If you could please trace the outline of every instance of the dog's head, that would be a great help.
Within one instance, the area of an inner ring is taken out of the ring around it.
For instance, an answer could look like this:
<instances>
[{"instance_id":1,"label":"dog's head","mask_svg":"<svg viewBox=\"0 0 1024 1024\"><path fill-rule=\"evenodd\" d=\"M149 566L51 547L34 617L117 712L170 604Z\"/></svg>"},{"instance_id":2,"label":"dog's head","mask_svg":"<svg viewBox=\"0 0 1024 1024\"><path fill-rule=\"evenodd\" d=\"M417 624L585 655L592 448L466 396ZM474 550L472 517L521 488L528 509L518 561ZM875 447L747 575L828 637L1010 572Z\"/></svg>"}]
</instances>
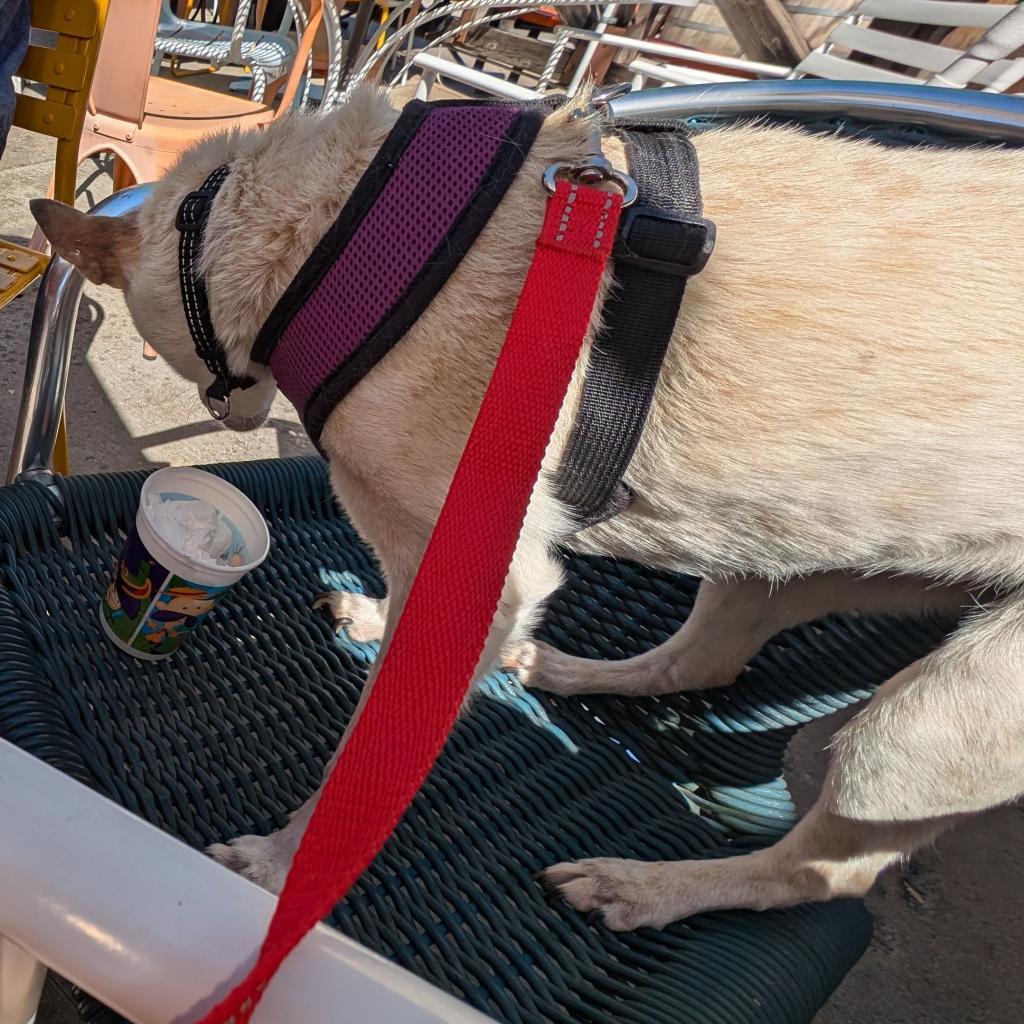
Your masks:
<instances>
[{"instance_id":1,"label":"dog's head","mask_svg":"<svg viewBox=\"0 0 1024 1024\"><path fill-rule=\"evenodd\" d=\"M183 164L167 178L141 209L120 217L91 216L54 200L38 199L31 202L32 212L55 251L76 266L89 281L122 289L138 331L161 355L175 371L196 384L202 401L213 376L196 354L182 308L177 269L177 233L173 224L177 204L189 191L195 175ZM257 385L232 394L231 411L224 425L237 430L251 429L264 423L277 388L265 367L250 367L245 351L227 354L233 370L253 376Z\"/></svg>"},{"instance_id":2,"label":"dog's head","mask_svg":"<svg viewBox=\"0 0 1024 1024\"><path fill-rule=\"evenodd\" d=\"M164 180L160 181L141 209L119 217L92 216L50 199L36 199L30 204L34 216L55 252L71 262L89 281L123 289L129 311L141 336L184 378L195 383L201 400L207 407L206 390L214 378L195 351L182 306L177 267L178 233L175 226L177 208L186 195L203 182L205 160L197 164L189 153ZM250 388L232 393L230 414L223 423L234 430L249 430L265 422L277 388L266 367L251 365L245 345L224 346L232 372L252 377L257 383ZM195 155L210 147L204 144Z\"/></svg>"},{"instance_id":3,"label":"dog's head","mask_svg":"<svg viewBox=\"0 0 1024 1024\"><path fill-rule=\"evenodd\" d=\"M183 309L179 283L177 214L182 201L218 167L230 164L231 173L212 204L198 267L206 282L213 325L233 375L255 379L255 386L233 392L227 426L241 430L257 427L266 417L277 388L268 368L249 359L254 340L272 308L343 203L398 115L376 90L358 90L354 97L325 118L289 114L264 130L208 136L184 154L136 212L116 218L89 215L49 199L33 200L31 210L55 251L76 266L90 282L121 288L138 331L180 375L196 383L203 402L213 376L196 354Z\"/></svg>"}]
</instances>

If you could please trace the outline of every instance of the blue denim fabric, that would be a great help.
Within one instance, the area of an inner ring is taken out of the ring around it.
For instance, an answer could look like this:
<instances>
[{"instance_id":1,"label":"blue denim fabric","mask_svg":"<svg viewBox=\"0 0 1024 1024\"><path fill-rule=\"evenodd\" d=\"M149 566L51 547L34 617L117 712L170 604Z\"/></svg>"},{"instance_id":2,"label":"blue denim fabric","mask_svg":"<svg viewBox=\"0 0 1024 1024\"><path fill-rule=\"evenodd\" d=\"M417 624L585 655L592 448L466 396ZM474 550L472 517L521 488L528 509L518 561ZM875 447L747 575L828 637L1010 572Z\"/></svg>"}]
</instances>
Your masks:
<instances>
[{"instance_id":1,"label":"blue denim fabric","mask_svg":"<svg viewBox=\"0 0 1024 1024\"><path fill-rule=\"evenodd\" d=\"M29 0L0 0L0 157L3 154L13 115L15 96L13 88L12 77L22 61L29 41Z\"/></svg>"}]
</instances>

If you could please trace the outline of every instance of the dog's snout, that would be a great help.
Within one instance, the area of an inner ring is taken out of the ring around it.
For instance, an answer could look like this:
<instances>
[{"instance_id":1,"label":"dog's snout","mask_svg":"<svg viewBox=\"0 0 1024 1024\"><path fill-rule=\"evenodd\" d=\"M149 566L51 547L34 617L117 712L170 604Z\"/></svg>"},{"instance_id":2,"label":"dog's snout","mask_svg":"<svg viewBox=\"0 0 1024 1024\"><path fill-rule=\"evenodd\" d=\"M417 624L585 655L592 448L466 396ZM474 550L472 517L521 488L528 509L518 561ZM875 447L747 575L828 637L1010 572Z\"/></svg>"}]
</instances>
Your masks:
<instances>
[{"instance_id":1,"label":"dog's snout","mask_svg":"<svg viewBox=\"0 0 1024 1024\"><path fill-rule=\"evenodd\" d=\"M268 419L276 389L276 385L272 378L267 378L249 388L232 392L227 401L227 410L221 402L211 401L207 392L208 385L204 382L197 384L198 395L202 404L209 414L219 421L228 429L239 432L251 431L263 425Z\"/></svg>"}]
</instances>

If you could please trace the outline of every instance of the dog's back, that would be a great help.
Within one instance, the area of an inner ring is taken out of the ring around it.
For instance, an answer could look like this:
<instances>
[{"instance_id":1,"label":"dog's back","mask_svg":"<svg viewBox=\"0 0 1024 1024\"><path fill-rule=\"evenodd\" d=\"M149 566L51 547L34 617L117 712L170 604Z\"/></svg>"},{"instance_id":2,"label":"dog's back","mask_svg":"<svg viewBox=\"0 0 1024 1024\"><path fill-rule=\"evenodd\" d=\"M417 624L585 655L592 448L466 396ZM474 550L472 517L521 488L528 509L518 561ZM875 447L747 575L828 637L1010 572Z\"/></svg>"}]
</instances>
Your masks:
<instances>
[{"instance_id":1,"label":"dog's back","mask_svg":"<svg viewBox=\"0 0 1024 1024\"><path fill-rule=\"evenodd\" d=\"M696 135L706 212L718 225L717 252L690 285L645 434L626 478L640 497L633 510L584 536L584 545L710 576L726 572L782 576L832 568L885 569L1017 583L1024 563L1024 403L1024 341L1019 321L1024 290L1016 260L1024 233L1024 210L1017 196L1024 151L979 147L894 149L782 128L740 127ZM363 483L368 521L387 507L429 531L465 441L524 278L543 212L542 170L553 160L579 158L588 151L588 128L562 114L549 119L512 188L459 268L395 349L331 415L324 443ZM241 356L284 288L335 216L396 116L382 96L366 91L325 119L285 118L258 136L213 139L186 155L144 210L128 276L128 301L142 333L178 364L193 358L177 292L174 215L181 198L219 164L230 161L233 172L211 216L203 260L214 320L223 343ZM554 466L574 411L581 367L548 459ZM307 161L301 185L282 184L297 151ZM622 152L608 139L608 154L621 163Z\"/></svg>"}]
</instances>

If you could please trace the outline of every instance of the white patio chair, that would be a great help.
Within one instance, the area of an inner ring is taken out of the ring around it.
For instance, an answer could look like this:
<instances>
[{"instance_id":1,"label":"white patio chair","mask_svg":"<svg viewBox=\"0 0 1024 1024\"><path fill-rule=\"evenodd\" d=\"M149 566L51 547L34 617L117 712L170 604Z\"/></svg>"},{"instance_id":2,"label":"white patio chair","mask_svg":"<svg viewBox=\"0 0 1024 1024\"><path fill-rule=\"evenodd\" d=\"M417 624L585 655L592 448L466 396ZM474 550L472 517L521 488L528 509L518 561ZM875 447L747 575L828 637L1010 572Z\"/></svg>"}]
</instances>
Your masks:
<instances>
[{"instance_id":1,"label":"white patio chair","mask_svg":"<svg viewBox=\"0 0 1024 1024\"><path fill-rule=\"evenodd\" d=\"M1009 3L975 3L950 0L865 0L850 17L835 28L822 46L808 55L796 68L793 77L812 77L842 81L864 81L894 84L921 83L959 87L978 86L989 92L1003 92L1024 78L1024 59L1012 55L1024 46L1024 7ZM900 36L876 26L874 19L952 28L983 29L984 35L966 51L953 47ZM901 71L862 62L858 54L885 60L909 70Z\"/></svg>"}]
</instances>

